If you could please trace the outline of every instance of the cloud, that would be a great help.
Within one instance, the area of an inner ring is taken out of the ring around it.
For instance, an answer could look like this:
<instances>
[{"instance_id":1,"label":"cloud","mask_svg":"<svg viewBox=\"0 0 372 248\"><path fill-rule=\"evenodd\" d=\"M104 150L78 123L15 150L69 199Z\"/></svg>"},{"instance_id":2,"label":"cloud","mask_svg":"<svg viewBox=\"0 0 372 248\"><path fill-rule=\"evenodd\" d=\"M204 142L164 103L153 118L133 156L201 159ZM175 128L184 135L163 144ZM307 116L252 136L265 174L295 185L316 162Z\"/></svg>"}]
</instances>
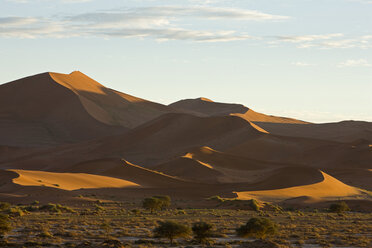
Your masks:
<instances>
[{"instance_id":1,"label":"cloud","mask_svg":"<svg viewBox=\"0 0 372 248\"><path fill-rule=\"evenodd\" d=\"M24 17L0 17L0 25L5 26L21 26L34 23L38 21L37 20L36 18Z\"/></svg>"},{"instance_id":2,"label":"cloud","mask_svg":"<svg viewBox=\"0 0 372 248\"><path fill-rule=\"evenodd\" d=\"M327 40L336 37L341 37L344 35L340 33L333 33L331 34L315 35L311 35L293 36L277 36L277 39L285 42L298 43L305 42L309 42L319 40Z\"/></svg>"},{"instance_id":3,"label":"cloud","mask_svg":"<svg viewBox=\"0 0 372 248\"><path fill-rule=\"evenodd\" d=\"M199 42L222 42L251 39L255 38L244 33L240 33L234 30L199 30L199 28L188 25L188 29L182 27L182 20L186 18L197 19L202 19L206 21L223 20L256 21L264 21L283 20L289 17L273 15L253 10L248 10L229 8L221 8L197 6L186 7L172 6L164 6L162 7L149 7L104 11L106 12L94 12L56 18L45 18L41 19L24 17L4 17L0 19L0 36L4 37L25 38L50 37L94 36L130 38L135 37L151 37L161 41L170 40L187 40Z\"/></svg>"},{"instance_id":4,"label":"cloud","mask_svg":"<svg viewBox=\"0 0 372 248\"><path fill-rule=\"evenodd\" d=\"M177 40L190 40L198 42L223 42L240 40L253 39L253 37L246 35L240 35L235 33L235 31L219 31L215 32L205 31L198 31L188 30L176 28L170 28L166 29L123 29L111 31L107 31L103 30L99 31L94 29L94 33L109 37L120 37L124 38L141 37L155 37L158 41Z\"/></svg>"},{"instance_id":5,"label":"cloud","mask_svg":"<svg viewBox=\"0 0 372 248\"><path fill-rule=\"evenodd\" d=\"M9 2L20 3L24 4L27 3L31 3L36 1L40 2L57 1L61 3L80 3L89 2L93 0L7 0Z\"/></svg>"},{"instance_id":6,"label":"cloud","mask_svg":"<svg viewBox=\"0 0 372 248\"><path fill-rule=\"evenodd\" d=\"M372 67L372 64L368 62L368 61L364 59L360 59L354 60L355 59L352 59L339 63L338 67Z\"/></svg>"},{"instance_id":7,"label":"cloud","mask_svg":"<svg viewBox=\"0 0 372 248\"><path fill-rule=\"evenodd\" d=\"M313 35L291 36L276 36L276 40L269 43L272 44L276 44L284 42L285 43L291 43L296 44L296 48L311 48L332 49L337 48L341 49L352 48L358 48L365 49L372 48L372 35L359 36L352 38L345 38L345 35L341 33L331 33L329 34Z\"/></svg>"},{"instance_id":8,"label":"cloud","mask_svg":"<svg viewBox=\"0 0 372 248\"><path fill-rule=\"evenodd\" d=\"M297 66L301 67L314 66L314 64L306 63L307 62L302 62L298 61L300 62L294 62L291 64Z\"/></svg>"}]
</instances>

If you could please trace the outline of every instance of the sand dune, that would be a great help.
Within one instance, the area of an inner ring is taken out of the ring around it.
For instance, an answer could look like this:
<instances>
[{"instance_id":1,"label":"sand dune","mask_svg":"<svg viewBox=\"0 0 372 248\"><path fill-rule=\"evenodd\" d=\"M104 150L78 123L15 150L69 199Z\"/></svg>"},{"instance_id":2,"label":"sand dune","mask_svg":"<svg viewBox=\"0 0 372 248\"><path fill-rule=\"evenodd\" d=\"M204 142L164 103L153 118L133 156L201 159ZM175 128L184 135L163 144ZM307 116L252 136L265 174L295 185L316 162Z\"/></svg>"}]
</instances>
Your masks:
<instances>
[{"instance_id":1,"label":"sand dune","mask_svg":"<svg viewBox=\"0 0 372 248\"><path fill-rule=\"evenodd\" d=\"M98 159L100 160L95 160L83 162L72 166L68 168L65 167L63 170L76 173L79 172L83 172L92 174L103 175L108 177L122 179L130 181L140 185L143 187L181 187L191 185L181 180L168 175L162 174L158 172L135 165L123 159Z\"/></svg>"},{"instance_id":2,"label":"sand dune","mask_svg":"<svg viewBox=\"0 0 372 248\"><path fill-rule=\"evenodd\" d=\"M181 110L188 111L192 113L198 114L202 116L222 116L231 115L238 116L248 121L257 122L282 123L291 123L306 124L307 122L302 121L290 118L267 115L256 112L243 105L239 104L233 104L214 102L208 99L204 98L198 98L196 99L187 99L176 102L169 105L171 107Z\"/></svg>"},{"instance_id":3,"label":"sand dune","mask_svg":"<svg viewBox=\"0 0 372 248\"><path fill-rule=\"evenodd\" d=\"M185 156L207 163L213 166L213 167L240 170L257 170L275 166L275 163L270 163L268 162L251 159L244 157L218 151L215 150L209 147L204 146L193 150L186 154ZM277 166L283 166L283 163Z\"/></svg>"},{"instance_id":4,"label":"sand dune","mask_svg":"<svg viewBox=\"0 0 372 248\"><path fill-rule=\"evenodd\" d=\"M162 172L166 174L192 181L202 182L203 183L215 183L222 182L218 179L223 177L223 174L217 170L213 169L210 165L190 158L185 157L181 157L174 160L153 167L154 170Z\"/></svg>"},{"instance_id":5,"label":"sand dune","mask_svg":"<svg viewBox=\"0 0 372 248\"><path fill-rule=\"evenodd\" d=\"M145 122L155 118L165 113L174 112L176 111L166 106L139 98L123 93L107 88L97 82L79 71L75 71L70 74L50 73L50 76L58 83L74 92L78 97L89 114L101 122L111 125L117 125L129 128L133 128Z\"/></svg>"},{"instance_id":6,"label":"sand dune","mask_svg":"<svg viewBox=\"0 0 372 248\"><path fill-rule=\"evenodd\" d=\"M266 123L262 122L256 123L270 133L284 136L301 137L335 141L348 143L352 143L363 139L367 143L372 144L372 123L368 122L358 121L345 121L336 123L314 124L305 125L291 124L291 125L280 123Z\"/></svg>"},{"instance_id":7,"label":"sand dune","mask_svg":"<svg viewBox=\"0 0 372 248\"><path fill-rule=\"evenodd\" d=\"M353 187L349 186L330 176L323 172L321 172L323 176L323 180L317 183L306 185L292 187L281 189L264 190L256 191L250 191L236 192L238 199L251 199L253 198L265 201L280 201L292 198L303 197L309 197L319 199L328 199L342 197L346 197L360 195L360 191Z\"/></svg>"},{"instance_id":8,"label":"sand dune","mask_svg":"<svg viewBox=\"0 0 372 248\"><path fill-rule=\"evenodd\" d=\"M94 175L82 173L60 173L39 171L19 170L11 170L19 175L17 178L13 179L13 183L25 186L41 186L52 187L61 189L66 190L75 190L85 188L111 188L134 187L139 187L140 185L129 181L110 177Z\"/></svg>"},{"instance_id":9,"label":"sand dune","mask_svg":"<svg viewBox=\"0 0 372 248\"><path fill-rule=\"evenodd\" d=\"M55 82L52 78L49 73L45 73L17 80L6 84L0 85L0 135L1 137L0 144L11 146L48 146L63 143L79 142L84 140L122 133L128 129L122 127L110 126L96 120L88 113L81 103L78 97L69 89Z\"/></svg>"},{"instance_id":10,"label":"sand dune","mask_svg":"<svg viewBox=\"0 0 372 248\"><path fill-rule=\"evenodd\" d=\"M358 194L358 190L348 185L371 189L372 134L371 122L345 122L325 124L311 124L290 118L270 116L256 112L240 104L217 103L205 98L183 100L167 106L155 103L107 88L80 72L74 72L70 74L45 73L22 79L0 86L0 168L14 171L0 171L0 196L28 199L32 196L43 195L45 200L51 192L69 199L74 197L72 190L86 188L81 191L124 197L128 194L133 197L164 192L177 196L202 197L217 195L233 196L232 192L237 191L240 198L252 197L267 200L301 199L307 201L319 200Z\"/></svg>"}]
</instances>

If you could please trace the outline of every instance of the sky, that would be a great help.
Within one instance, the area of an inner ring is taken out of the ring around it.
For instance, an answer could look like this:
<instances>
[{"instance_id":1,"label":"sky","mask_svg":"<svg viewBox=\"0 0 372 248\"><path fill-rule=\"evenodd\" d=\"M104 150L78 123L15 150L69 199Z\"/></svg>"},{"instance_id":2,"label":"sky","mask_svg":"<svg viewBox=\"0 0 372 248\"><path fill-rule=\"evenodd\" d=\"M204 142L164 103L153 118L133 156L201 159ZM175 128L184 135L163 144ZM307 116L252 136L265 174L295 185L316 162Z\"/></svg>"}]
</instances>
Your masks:
<instances>
[{"instance_id":1,"label":"sky","mask_svg":"<svg viewBox=\"0 0 372 248\"><path fill-rule=\"evenodd\" d=\"M24 77L48 71L66 73L79 70L106 86L145 99L165 104L188 98L206 97L218 102L241 103L256 111L274 115L287 116L317 123L356 120L372 121L372 0L174 0L168 1L138 0L0 0L0 84Z\"/></svg>"}]
</instances>

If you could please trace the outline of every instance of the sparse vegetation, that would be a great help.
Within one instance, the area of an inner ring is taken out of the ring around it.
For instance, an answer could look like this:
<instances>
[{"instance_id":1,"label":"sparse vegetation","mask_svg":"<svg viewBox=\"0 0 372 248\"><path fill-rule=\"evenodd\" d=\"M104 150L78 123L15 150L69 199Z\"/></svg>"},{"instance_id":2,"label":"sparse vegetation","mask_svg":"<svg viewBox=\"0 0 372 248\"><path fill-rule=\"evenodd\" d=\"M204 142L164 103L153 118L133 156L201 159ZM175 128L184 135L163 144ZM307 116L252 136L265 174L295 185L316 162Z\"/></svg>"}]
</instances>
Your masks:
<instances>
[{"instance_id":1,"label":"sparse vegetation","mask_svg":"<svg viewBox=\"0 0 372 248\"><path fill-rule=\"evenodd\" d=\"M164 222L160 222L158 227L154 228L154 233L155 237L164 238L168 238L169 240L171 245L172 245L175 238L182 237L187 237L190 235L191 231L189 227L180 223L172 221L166 221Z\"/></svg>"},{"instance_id":2,"label":"sparse vegetation","mask_svg":"<svg viewBox=\"0 0 372 248\"><path fill-rule=\"evenodd\" d=\"M199 243L203 243L207 238L211 237L213 225L210 224L205 222L198 222L193 224L192 228L193 234L194 232L194 237Z\"/></svg>"},{"instance_id":3,"label":"sparse vegetation","mask_svg":"<svg viewBox=\"0 0 372 248\"><path fill-rule=\"evenodd\" d=\"M144 208L151 211L151 213L154 213L154 211L159 210L163 210L169 207L171 203L171 198L168 196L154 196L150 198L145 198L142 203L143 208Z\"/></svg>"},{"instance_id":4,"label":"sparse vegetation","mask_svg":"<svg viewBox=\"0 0 372 248\"><path fill-rule=\"evenodd\" d=\"M225 205L218 209L197 209L180 207L180 203L187 207L188 202L184 200L176 200L173 205L178 207L160 212L155 215L139 211L140 201L123 203L105 202L93 202L86 206L75 208L75 213L63 211L57 214L52 211L38 209L39 205L11 205L2 213L6 213L12 208L24 210L31 208L37 209L25 215L6 218L5 239L0 242L0 246L27 247L27 245L33 247L75 247L79 245L87 247L130 247L134 248L147 247L167 247L170 240L165 227L171 227L172 242L180 247L197 247L199 242L216 248L229 247L248 247L253 244L251 240L243 241L236 236L237 228L245 231L239 235L243 237L262 238L269 237L273 243L287 247L309 246L322 247L344 246L351 247L369 247L372 239L369 235L372 231L371 213L351 212L347 214L331 214L328 209L300 209L292 208L290 212L288 206L284 212L279 206L261 203L262 211L251 211L251 207L244 210L235 209L235 205L231 205L232 209L225 209ZM264 229L252 228L253 224L246 224L247 216L259 219L264 218L271 221L277 229L276 235ZM159 225L167 222L179 224L184 228L174 228L174 225ZM104 207L104 211L96 212L96 206ZM47 204L53 210L58 204ZM169 241L160 239L154 239L154 236L169 239ZM178 235L179 229L187 231ZM248 231L250 226L254 231ZM264 240L262 244L267 243L267 239ZM206 203L213 205L213 203L206 201ZM154 232L158 229L158 235ZM112 241L117 239L121 242Z\"/></svg>"},{"instance_id":5,"label":"sparse vegetation","mask_svg":"<svg viewBox=\"0 0 372 248\"><path fill-rule=\"evenodd\" d=\"M0 215L0 238L2 238L4 234L9 233L7 232L11 231L11 227L8 216L1 214Z\"/></svg>"},{"instance_id":6,"label":"sparse vegetation","mask_svg":"<svg viewBox=\"0 0 372 248\"><path fill-rule=\"evenodd\" d=\"M236 229L237 235L241 237L247 237L264 238L269 235L273 235L277 232L277 228L275 224L272 220L265 218L251 218L246 224Z\"/></svg>"},{"instance_id":7,"label":"sparse vegetation","mask_svg":"<svg viewBox=\"0 0 372 248\"><path fill-rule=\"evenodd\" d=\"M330 205L329 210L330 212L341 213L346 211L350 211L350 209L348 205L343 201L335 203L334 203Z\"/></svg>"},{"instance_id":8,"label":"sparse vegetation","mask_svg":"<svg viewBox=\"0 0 372 248\"><path fill-rule=\"evenodd\" d=\"M159 198L152 197L150 198L145 198L143 201L142 205L144 209L152 211L150 212L153 213L155 212L153 211L160 210L162 205L161 200L157 199Z\"/></svg>"}]
</instances>

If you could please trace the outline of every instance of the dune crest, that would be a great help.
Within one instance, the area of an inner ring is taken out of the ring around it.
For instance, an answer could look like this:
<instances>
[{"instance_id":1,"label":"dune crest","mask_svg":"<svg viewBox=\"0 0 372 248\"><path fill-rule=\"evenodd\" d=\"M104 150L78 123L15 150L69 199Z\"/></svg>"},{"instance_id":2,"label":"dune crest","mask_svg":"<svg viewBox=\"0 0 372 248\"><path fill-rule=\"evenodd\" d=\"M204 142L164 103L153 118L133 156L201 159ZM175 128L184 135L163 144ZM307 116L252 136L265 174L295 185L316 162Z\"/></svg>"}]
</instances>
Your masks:
<instances>
[{"instance_id":1,"label":"dune crest","mask_svg":"<svg viewBox=\"0 0 372 248\"><path fill-rule=\"evenodd\" d=\"M189 99L181 100L177 102L170 104L169 106L179 110L186 111L204 116L223 116L230 115L237 116L250 122L257 122L280 123L288 123L307 124L307 122L290 118L267 115L260 113L256 112L241 104L222 103L218 102L214 102L208 99L200 98L195 99Z\"/></svg>"},{"instance_id":2,"label":"dune crest","mask_svg":"<svg viewBox=\"0 0 372 248\"><path fill-rule=\"evenodd\" d=\"M86 75L78 71L76 71L69 74L53 73L49 73L52 78L58 83L74 92L79 98L81 102L89 114L99 121L111 125L117 125L129 128L133 128L143 123L159 116L165 113L176 111L164 105L152 102L120 92L110 89L105 87Z\"/></svg>"},{"instance_id":3,"label":"dune crest","mask_svg":"<svg viewBox=\"0 0 372 248\"><path fill-rule=\"evenodd\" d=\"M327 199L341 197L346 197L360 195L360 192L357 188L349 186L345 184L331 176L321 171L323 177L323 181L316 183L308 185L298 186L281 189L266 190L254 191L249 191L235 192L239 199L251 199L253 198L265 201L271 201L286 200L291 198L302 197L304 196L314 198L320 198Z\"/></svg>"},{"instance_id":4,"label":"dune crest","mask_svg":"<svg viewBox=\"0 0 372 248\"><path fill-rule=\"evenodd\" d=\"M49 172L41 171L19 170L8 170L17 173L19 177L12 179L13 183L25 186L43 186L57 188L65 190L70 190L97 188L112 188L135 187L139 187L141 186L130 181L105 176L95 175L83 173L65 173Z\"/></svg>"}]
</instances>

